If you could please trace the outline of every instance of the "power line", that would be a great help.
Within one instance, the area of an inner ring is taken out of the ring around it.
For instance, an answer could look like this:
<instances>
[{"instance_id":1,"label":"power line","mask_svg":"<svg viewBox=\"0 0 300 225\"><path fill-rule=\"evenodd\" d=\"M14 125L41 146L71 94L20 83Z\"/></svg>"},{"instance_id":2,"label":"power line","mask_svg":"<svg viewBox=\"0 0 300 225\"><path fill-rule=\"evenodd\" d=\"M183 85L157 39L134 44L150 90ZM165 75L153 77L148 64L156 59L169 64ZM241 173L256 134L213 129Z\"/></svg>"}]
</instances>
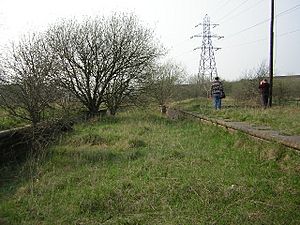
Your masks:
<instances>
[{"instance_id":1,"label":"power line","mask_svg":"<svg viewBox=\"0 0 300 225\"><path fill-rule=\"evenodd\" d=\"M222 21L224 24L224 22L229 20L247 11L257 6L263 2L263 1L267 1L265 0L259 0L259 1L249 7L248 7L242 11L241 11L238 13Z\"/></svg>"},{"instance_id":2,"label":"power line","mask_svg":"<svg viewBox=\"0 0 300 225\"><path fill-rule=\"evenodd\" d=\"M228 39L235 36L248 30L260 25L265 23L271 20L269 19L271 18L264 20L258 23L244 29L230 35L225 38Z\"/></svg>"},{"instance_id":3,"label":"power line","mask_svg":"<svg viewBox=\"0 0 300 225\"><path fill-rule=\"evenodd\" d=\"M244 29L230 35L225 38L228 39L235 36L248 30L265 23L271 20L269 19L271 18L264 20L258 23ZM290 13L298 9L300 9L300 4L296 5L284 11L277 14L276 17L279 17Z\"/></svg>"},{"instance_id":4,"label":"power line","mask_svg":"<svg viewBox=\"0 0 300 225\"><path fill-rule=\"evenodd\" d=\"M295 6L288 9L276 15L276 17L279 17L286 14L289 14L298 9L300 9L300 4L296 5Z\"/></svg>"},{"instance_id":5,"label":"power line","mask_svg":"<svg viewBox=\"0 0 300 225\"><path fill-rule=\"evenodd\" d=\"M249 1L247 0L246 0L240 4L231 11L221 18L220 19L218 22L218 23L222 22L227 21L245 12L257 6L266 0L260 0L254 4L242 11L233 16L230 17L224 20L224 18L225 18L231 14L236 10ZM284 11L277 14L276 17L279 17L286 14L289 14L295 11L296 10L300 9L300 4L298 4Z\"/></svg>"},{"instance_id":6,"label":"power line","mask_svg":"<svg viewBox=\"0 0 300 225\"><path fill-rule=\"evenodd\" d=\"M225 48L239 47L242 46L252 44L263 41L268 40L268 38L260 38L262 39L253 40L255 41L246 42L234 45L222 47ZM295 33L300 31L300 27L299 29L297 29L287 32L275 35L277 36L275 37L280 37L285 36L290 34Z\"/></svg>"},{"instance_id":7,"label":"power line","mask_svg":"<svg viewBox=\"0 0 300 225\"><path fill-rule=\"evenodd\" d=\"M255 41L246 42L234 45L229 46L225 47L227 46L223 47L226 48L238 47L251 44L267 40L269 38L260 38L262 39L253 40Z\"/></svg>"},{"instance_id":8,"label":"power line","mask_svg":"<svg viewBox=\"0 0 300 225\"><path fill-rule=\"evenodd\" d=\"M231 14L242 6L250 0L246 0L244 1L233 9L226 14L224 15L226 16L224 16L219 19L219 24L220 22L221 21L228 16L231 15Z\"/></svg>"},{"instance_id":9,"label":"power line","mask_svg":"<svg viewBox=\"0 0 300 225\"><path fill-rule=\"evenodd\" d=\"M220 10L222 8L227 5L230 1L231 0L228 0L225 2L212 13L213 14L214 14Z\"/></svg>"},{"instance_id":10,"label":"power line","mask_svg":"<svg viewBox=\"0 0 300 225\"><path fill-rule=\"evenodd\" d=\"M295 30L283 33L278 35L277 37L280 37L285 36L292 33L299 32L300 30L300 29L297 29Z\"/></svg>"}]
</instances>

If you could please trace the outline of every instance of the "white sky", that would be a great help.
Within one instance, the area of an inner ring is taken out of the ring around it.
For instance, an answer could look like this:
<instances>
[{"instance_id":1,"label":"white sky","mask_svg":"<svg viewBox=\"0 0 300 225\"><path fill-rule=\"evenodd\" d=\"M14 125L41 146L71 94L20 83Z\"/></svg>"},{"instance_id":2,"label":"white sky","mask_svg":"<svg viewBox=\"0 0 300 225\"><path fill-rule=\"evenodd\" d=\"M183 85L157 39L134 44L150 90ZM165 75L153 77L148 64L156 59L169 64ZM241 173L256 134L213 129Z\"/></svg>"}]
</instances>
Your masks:
<instances>
[{"instance_id":1,"label":"white sky","mask_svg":"<svg viewBox=\"0 0 300 225\"><path fill-rule=\"evenodd\" d=\"M16 40L23 34L43 29L60 18L100 15L107 15L113 12L133 12L149 26L155 29L157 36L170 51L168 57L172 58L184 65L190 74L197 74L200 57L200 50L192 51L196 47L201 46L202 38L196 38L190 39L191 36L202 32L201 27L195 28L197 24L202 22L205 14L209 15L212 23L219 23L220 25L212 30L215 34L226 36L220 40L213 39L213 46L223 48L215 53L218 72L220 77L227 80L235 80L240 78L245 70L255 68L264 60L269 61L269 20L250 29L246 29L270 18L270 0L0 0L0 48L4 47L9 41ZM276 0L276 15L296 6L294 10L281 14L276 18L275 27L275 71L276 75L300 74L300 62L299 58L300 48L300 0Z\"/></svg>"}]
</instances>

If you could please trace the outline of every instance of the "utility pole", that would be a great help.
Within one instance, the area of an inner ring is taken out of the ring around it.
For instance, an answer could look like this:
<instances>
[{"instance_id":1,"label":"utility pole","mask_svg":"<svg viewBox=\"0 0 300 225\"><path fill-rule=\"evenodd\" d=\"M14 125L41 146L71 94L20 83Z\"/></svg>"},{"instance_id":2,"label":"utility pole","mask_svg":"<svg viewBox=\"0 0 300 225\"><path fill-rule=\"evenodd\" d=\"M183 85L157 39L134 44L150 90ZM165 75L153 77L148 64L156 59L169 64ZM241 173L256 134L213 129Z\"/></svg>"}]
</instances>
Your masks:
<instances>
[{"instance_id":1,"label":"utility pole","mask_svg":"<svg viewBox=\"0 0 300 225\"><path fill-rule=\"evenodd\" d=\"M269 107L272 107L273 83L273 70L274 64L273 66L274 59L273 61L274 53L274 10L274 0L271 0L271 15L270 32L270 53L269 70L270 87L269 100Z\"/></svg>"},{"instance_id":2,"label":"utility pole","mask_svg":"<svg viewBox=\"0 0 300 225\"><path fill-rule=\"evenodd\" d=\"M199 65L198 76L198 80L203 84L203 88L207 91L207 95L209 95L209 89L210 83L214 77L218 76L215 58L214 51L216 51L220 49L221 48L213 47L212 42L212 38L216 38L219 39L224 38L224 36L220 36L214 35L211 34L211 27L214 28L220 24L212 24L211 25L209 16L206 14L203 20L203 23L200 23L194 27L203 26L203 29L202 34L193 35L191 38L198 37L202 37L202 43L201 47L197 47L193 50L201 49L200 60Z\"/></svg>"}]
</instances>

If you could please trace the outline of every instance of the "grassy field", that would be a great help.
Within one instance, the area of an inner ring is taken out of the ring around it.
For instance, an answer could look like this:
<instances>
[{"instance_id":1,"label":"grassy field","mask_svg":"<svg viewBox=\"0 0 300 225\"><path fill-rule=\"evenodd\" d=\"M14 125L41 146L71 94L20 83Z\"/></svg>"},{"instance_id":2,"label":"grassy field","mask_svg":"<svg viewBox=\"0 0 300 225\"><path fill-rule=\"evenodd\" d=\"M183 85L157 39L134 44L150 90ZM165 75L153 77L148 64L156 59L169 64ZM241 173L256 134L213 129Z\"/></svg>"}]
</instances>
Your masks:
<instances>
[{"instance_id":1,"label":"grassy field","mask_svg":"<svg viewBox=\"0 0 300 225\"><path fill-rule=\"evenodd\" d=\"M132 110L121 114L114 118L104 118L77 125L74 131L61 138L50 150L50 154L33 171L30 163L25 164L20 172L7 167L1 169L0 208L0 224L46 225L61 224L152 224L252 224L300 224L300 154L278 145L251 139L240 133L231 133L218 127L187 120L172 121L153 111Z\"/></svg>"},{"instance_id":2,"label":"grassy field","mask_svg":"<svg viewBox=\"0 0 300 225\"><path fill-rule=\"evenodd\" d=\"M225 119L231 121L243 121L258 125L268 126L275 130L277 130L284 134L289 135L300 135L300 106L274 106L265 110L259 107L246 107L235 105L231 99L226 99L221 102L223 106L222 110L214 110L211 99L200 98L198 99L192 99L180 102L174 104L175 107L180 108L184 110L189 111L203 115L213 118Z\"/></svg>"}]
</instances>

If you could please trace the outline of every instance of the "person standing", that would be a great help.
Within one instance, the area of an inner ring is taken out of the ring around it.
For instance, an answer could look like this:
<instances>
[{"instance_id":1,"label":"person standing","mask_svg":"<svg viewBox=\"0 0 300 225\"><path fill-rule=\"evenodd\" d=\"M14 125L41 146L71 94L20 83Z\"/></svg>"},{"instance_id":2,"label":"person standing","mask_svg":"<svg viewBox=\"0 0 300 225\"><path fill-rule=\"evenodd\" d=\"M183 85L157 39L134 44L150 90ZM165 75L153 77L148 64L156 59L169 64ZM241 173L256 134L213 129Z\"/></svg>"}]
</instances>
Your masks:
<instances>
[{"instance_id":1,"label":"person standing","mask_svg":"<svg viewBox=\"0 0 300 225\"><path fill-rule=\"evenodd\" d=\"M261 96L261 103L264 108L266 108L268 106L269 94L270 88L270 84L269 84L267 79L264 79L260 82L259 87L259 88Z\"/></svg>"},{"instance_id":2,"label":"person standing","mask_svg":"<svg viewBox=\"0 0 300 225\"><path fill-rule=\"evenodd\" d=\"M214 80L211 85L211 95L213 99L214 108L217 110L218 108L220 111L221 107L221 95L223 92L223 87L222 83L219 78L218 76L214 78Z\"/></svg>"}]
</instances>

